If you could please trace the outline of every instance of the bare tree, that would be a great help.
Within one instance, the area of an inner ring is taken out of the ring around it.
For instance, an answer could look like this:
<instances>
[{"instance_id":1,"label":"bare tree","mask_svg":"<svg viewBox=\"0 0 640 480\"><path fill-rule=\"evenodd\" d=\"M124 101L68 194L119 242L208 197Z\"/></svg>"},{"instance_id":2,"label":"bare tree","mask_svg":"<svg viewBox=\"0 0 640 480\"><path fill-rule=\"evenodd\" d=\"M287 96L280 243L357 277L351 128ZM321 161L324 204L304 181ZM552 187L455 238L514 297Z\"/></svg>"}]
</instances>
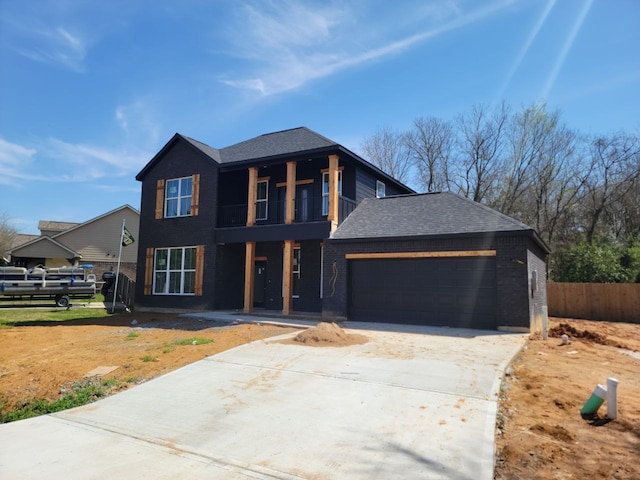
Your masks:
<instances>
[{"instance_id":1,"label":"bare tree","mask_svg":"<svg viewBox=\"0 0 640 480\"><path fill-rule=\"evenodd\" d=\"M416 165L418 172L418 182L425 191L432 192L450 189L451 184L449 172L449 162L454 138L452 126L447 122L434 117L421 117L414 120L413 129L405 136L406 145Z\"/></svg>"},{"instance_id":2,"label":"bare tree","mask_svg":"<svg viewBox=\"0 0 640 480\"><path fill-rule=\"evenodd\" d=\"M368 160L389 175L403 183L407 183L409 179L413 163L409 152L404 141L404 134L397 132L389 127L379 127L375 132L364 140L361 147Z\"/></svg>"},{"instance_id":3,"label":"bare tree","mask_svg":"<svg viewBox=\"0 0 640 480\"><path fill-rule=\"evenodd\" d=\"M583 225L588 243L592 243L604 214L616 204L622 204L628 194L634 192L640 179L640 137L621 133L612 136L595 138L590 145L590 153L592 165L592 171L586 184L586 190L583 200Z\"/></svg>"},{"instance_id":4,"label":"bare tree","mask_svg":"<svg viewBox=\"0 0 640 480\"><path fill-rule=\"evenodd\" d=\"M486 106L480 105L474 106L468 114L462 114L457 117L456 124L458 132L456 161L452 180L459 193L477 202L487 203L495 190L502 171L502 154L504 138L503 131L508 118L508 111L504 102L491 113Z\"/></svg>"},{"instance_id":5,"label":"bare tree","mask_svg":"<svg viewBox=\"0 0 640 480\"><path fill-rule=\"evenodd\" d=\"M535 181L534 166L544 154L550 134L557 128L559 116L557 112L548 114L545 105L535 105L515 114L510 120L507 132L507 148L505 160L505 175L500 186L497 199L494 206L503 213L527 222L531 221L530 214L523 197L529 193Z\"/></svg>"},{"instance_id":6,"label":"bare tree","mask_svg":"<svg viewBox=\"0 0 640 480\"><path fill-rule=\"evenodd\" d=\"M15 236L17 234L17 230L11 225L10 220L6 213L0 211L0 257L6 257L6 252L12 248Z\"/></svg>"},{"instance_id":7,"label":"bare tree","mask_svg":"<svg viewBox=\"0 0 640 480\"><path fill-rule=\"evenodd\" d=\"M577 213L578 204L591 171L585 155L581 148L580 140L576 132L569 129L565 126L556 124L548 133L544 148L532 167L534 177L529 194L533 201L528 206L529 213L528 217L533 219L533 225L546 242L553 247L558 235L564 240L568 240L573 229L572 220Z\"/></svg>"}]
</instances>

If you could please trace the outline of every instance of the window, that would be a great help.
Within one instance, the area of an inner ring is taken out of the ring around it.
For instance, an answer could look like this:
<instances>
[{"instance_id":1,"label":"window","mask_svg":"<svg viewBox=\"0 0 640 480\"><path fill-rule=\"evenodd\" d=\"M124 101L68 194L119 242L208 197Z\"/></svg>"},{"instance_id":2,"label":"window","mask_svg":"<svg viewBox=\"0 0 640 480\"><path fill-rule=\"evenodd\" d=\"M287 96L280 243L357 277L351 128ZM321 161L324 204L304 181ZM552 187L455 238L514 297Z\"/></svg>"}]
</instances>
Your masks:
<instances>
[{"instance_id":1,"label":"window","mask_svg":"<svg viewBox=\"0 0 640 480\"><path fill-rule=\"evenodd\" d=\"M192 195L192 185L193 177L186 177L177 179L167 180L165 191L165 217L174 217L187 216L191 215Z\"/></svg>"},{"instance_id":2,"label":"window","mask_svg":"<svg viewBox=\"0 0 640 480\"><path fill-rule=\"evenodd\" d=\"M194 295L196 292L196 261L197 247L182 247L178 248L161 248L155 250L154 271L154 277L153 294L179 295Z\"/></svg>"},{"instance_id":3,"label":"window","mask_svg":"<svg viewBox=\"0 0 640 480\"><path fill-rule=\"evenodd\" d=\"M268 216L268 180L257 181L256 210L256 220L267 220Z\"/></svg>"},{"instance_id":4,"label":"window","mask_svg":"<svg viewBox=\"0 0 640 480\"><path fill-rule=\"evenodd\" d=\"M380 181L376 181L376 197L379 198L385 197L385 188L386 188L384 183Z\"/></svg>"},{"instance_id":5,"label":"window","mask_svg":"<svg viewBox=\"0 0 640 480\"><path fill-rule=\"evenodd\" d=\"M322 215L328 215L329 209L329 172L322 172ZM342 194L342 170L338 170L338 195L341 196Z\"/></svg>"},{"instance_id":6,"label":"window","mask_svg":"<svg viewBox=\"0 0 640 480\"><path fill-rule=\"evenodd\" d=\"M292 274L293 278L292 293L292 298L300 298L300 289L301 267L301 250L300 246L294 246L293 253L293 263Z\"/></svg>"}]
</instances>

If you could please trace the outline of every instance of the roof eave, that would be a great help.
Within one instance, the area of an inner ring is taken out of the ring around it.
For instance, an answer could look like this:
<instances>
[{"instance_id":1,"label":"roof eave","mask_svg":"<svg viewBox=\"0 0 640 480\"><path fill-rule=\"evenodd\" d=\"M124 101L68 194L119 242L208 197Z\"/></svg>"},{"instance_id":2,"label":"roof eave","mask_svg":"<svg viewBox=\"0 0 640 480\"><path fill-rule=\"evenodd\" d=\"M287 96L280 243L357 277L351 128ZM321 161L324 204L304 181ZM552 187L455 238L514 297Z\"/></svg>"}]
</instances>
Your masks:
<instances>
[{"instance_id":1,"label":"roof eave","mask_svg":"<svg viewBox=\"0 0 640 480\"><path fill-rule=\"evenodd\" d=\"M546 254L550 253L550 249L541 239L535 230L531 229L524 230L510 230L487 232L474 232L435 234L374 237L330 238L326 240L330 242L343 243L375 242L408 241L442 239L487 238L488 239L497 237L514 236L529 236Z\"/></svg>"}]
</instances>

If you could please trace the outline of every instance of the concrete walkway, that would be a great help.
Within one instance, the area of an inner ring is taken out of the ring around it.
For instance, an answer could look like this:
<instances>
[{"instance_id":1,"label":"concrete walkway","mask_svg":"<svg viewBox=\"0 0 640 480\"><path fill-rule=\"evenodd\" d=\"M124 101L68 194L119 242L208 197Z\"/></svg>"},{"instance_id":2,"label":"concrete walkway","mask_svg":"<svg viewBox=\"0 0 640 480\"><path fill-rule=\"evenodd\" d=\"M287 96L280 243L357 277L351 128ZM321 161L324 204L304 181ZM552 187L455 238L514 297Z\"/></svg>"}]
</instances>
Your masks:
<instances>
[{"instance_id":1,"label":"concrete walkway","mask_svg":"<svg viewBox=\"0 0 640 480\"><path fill-rule=\"evenodd\" d=\"M493 479L494 433L498 390L504 369L523 344L525 336L482 331L372 324L348 324L348 331L367 335L369 343L346 347L316 347L281 343L282 337L254 342L213 356L93 404L52 415L0 425L0 477L4 479L165 479L485 479ZM274 319L214 315L228 320L270 322Z\"/></svg>"}]
</instances>

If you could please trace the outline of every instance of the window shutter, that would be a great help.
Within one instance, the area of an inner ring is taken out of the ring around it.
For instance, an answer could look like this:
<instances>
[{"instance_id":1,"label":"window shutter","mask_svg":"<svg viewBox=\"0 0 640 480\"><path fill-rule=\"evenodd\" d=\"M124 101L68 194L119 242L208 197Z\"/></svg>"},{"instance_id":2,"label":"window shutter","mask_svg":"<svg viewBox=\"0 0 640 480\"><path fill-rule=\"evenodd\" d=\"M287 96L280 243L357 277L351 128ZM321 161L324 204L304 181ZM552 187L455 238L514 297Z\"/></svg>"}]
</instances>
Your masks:
<instances>
[{"instance_id":1,"label":"window shutter","mask_svg":"<svg viewBox=\"0 0 640 480\"><path fill-rule=\"evenodd\" d=\"M153 248L147 248L146 251L145 274L144 275L144 295L151 295L152 291L153 278L154 250Z\"/></svg>"},{"instance_id":2,"label":"window shutter","mask_svg":"<svg viewBox=\"0 0 640 480\"><path fill-rule=\"evenodd\" d=\"M196 247L196 269L195 288L195 292L194 292L196 296L203 296L203 285L204 263L204 252L205 248L203 244Z\"/></svg>"},{"instance_id":3,"label":"window shutter","mask_svg":"<svg viewBox=\"0 0 640 480\"><path fill-rule=\"evenodd\" d=\"M199 212L199 192L200 174L194 174L192 178L192 188L191 211L191 216L197 216Z\"/></svg>"},{"instance_id":4,"label":"window shutter","mask_svg":"<svg viewBox=\"0 0 640 480\"><path fill-rule=\"evenodd\" d=\"M155 214L155 219L159 219L163 218L164 214L164 192L165 180L161 179L157 181L156 203Z\"/></svg>"}]
</instances>

